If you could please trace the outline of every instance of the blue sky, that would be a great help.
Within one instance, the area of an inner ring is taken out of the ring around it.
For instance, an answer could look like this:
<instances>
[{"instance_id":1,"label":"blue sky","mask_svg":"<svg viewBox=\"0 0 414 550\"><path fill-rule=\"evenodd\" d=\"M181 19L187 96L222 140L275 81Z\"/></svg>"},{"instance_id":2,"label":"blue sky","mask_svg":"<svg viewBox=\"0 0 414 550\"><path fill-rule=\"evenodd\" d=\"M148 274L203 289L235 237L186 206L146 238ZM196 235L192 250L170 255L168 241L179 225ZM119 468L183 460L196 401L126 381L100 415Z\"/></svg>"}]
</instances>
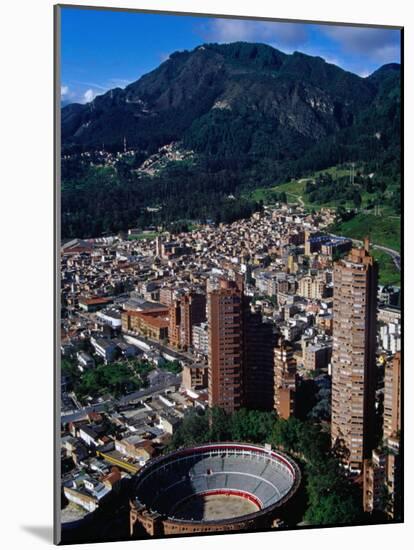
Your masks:
<instances>
[{"instance_id":1,"label":"blue sky","mask_svg":"<svg viewBox=\"0 0 414 550\"><path fill-rule=\"evenodd\" d=\"M224 43L238 41L262 42L273 46L287 53L298 51L323 57L327 62L333 63L362 76L366 76L385 63L400 62L400 34L398 30L295 23L272 22L154 14L62 8L61 61L61 89L62 101L84 103L114 87L124 87L155 68L173 52L179 50L190 50L205 42L215 42Z\"/></svg>"}]
</instances>

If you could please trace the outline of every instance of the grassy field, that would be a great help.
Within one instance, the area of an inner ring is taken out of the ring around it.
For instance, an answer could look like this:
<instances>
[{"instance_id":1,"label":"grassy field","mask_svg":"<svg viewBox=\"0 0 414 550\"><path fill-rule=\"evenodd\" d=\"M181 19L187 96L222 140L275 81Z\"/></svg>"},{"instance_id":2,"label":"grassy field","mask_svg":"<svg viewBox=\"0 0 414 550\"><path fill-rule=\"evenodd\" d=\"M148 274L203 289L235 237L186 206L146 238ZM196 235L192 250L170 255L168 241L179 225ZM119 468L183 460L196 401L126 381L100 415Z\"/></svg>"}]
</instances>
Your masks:
<instances>
[{"instance_id":1,"label":"grassy field","mask_svg":"<svg viewBox=\"0 0 414 550\"><path fill-rule=\"evenodd\" d=\"M304 205L308 207L312 206L306 199L304 192L306 180L296 180L291 182L278 185L273 187L259 188L255 189L249 193L248 197L258 202L262 200L264 204L272 204L276 202L275 194L285 192L289 203L299 203L301 198Z\"/></svg>"},{"instance_id":2,"label":"grassy field","mask_svg":"<svg viewBox=\"0 0 414 550\"><path fill-rule=\"evenodd\" d=\"M307 181L312 178L306 178L304 179L296 180L271 188L273 191L286 193L288 201L294 203L302 202L305 207L315 210L319 210L324 207L337 208L338 206L337 201L317 202L310 202L307 195L305 193L305 189ZM365 207L371 197L368 193L362 191L361 195L362 203L362 207ZM346 208L354 208L354 203L350 201L346 201L341 205Z\"/></svg>"},{"instance_id":3,"label":"grassy field","mask_svg":"<svg viewBox=\"0 0 414 550\"><path fill-rule=\"evenodd\" d=\"M400 286L401 282L401 278L400 271L396 267L391 257L386 253L382 251L373 249L372 254L377 261L379 265L379 283L382 285L391 285Z\"/></svg>"},{"instance_id":4,"label":"grassy field","mask_svg":"<svg viewBox=\"0 0 414 550\"><path fill-rule=\"evenodd\" d=\"M295 180L272 187L266 188L258 188L252 191L250 195L251 198L257 201L261 200L265 203L273 203L272 194L274 192L279 193L284 192L286 193L288 202L295 203L302 202L304 206L313 209L318 210L324 207L336 207L337 205L331 202L321 203L311 203L306 196L305 191L306 183L314 178L321 173L330 173L334 176L339 177L346 175L347 171L344 169L340 169L333 167L326 170L314 173L312 177ZM367 199L363 194L362 196L363 204ZM343 206L350 207L354 206L350 203Z\"/></svg>"},{"instance_id":5,"label":"grassy field","mask_svg":"<svg viewBox=\"0 0 414 550\"><path fill-rule=\"evenodd\" d=\"M400 252L401 240L401 226L400 219L395 216L388 216L384 215L378 216L374 216L373 214L359 213L355 217L348 221L337 224L332 228L332 232L345 236L361 240L369 234L372 243L389 247Z\"/></svg>"},{"instance_id":6,"label":"grassy field","mask_svg":"<svg viewBox=\"0 0 414 550\"><path fill-rule=\"evenodd\" d=\"M361 240L368 234L373 243L389 247L395 250L400 250L401 230L400 217L395 215L389 207L383 207L379 216L364 211L359 213L351 220L336 225L332 231L338 234ZM306 182L323 173L329 173L335 178L348 175L348 169L336 166L316 172L312 176L292 181L268 188L258 188L251 192L250 196L257 201L261 200L266 204L271 204L274 200L271 194L285 192L289 203L301 203L308 209L319 210L323 207L335 208L339 205L334 202L320 203L310 203L305 193ZM362 201L361 208L364 209L372 197L364 191L361 195ZM342 205L346 208L354 208L354 203L348 202Z\"/></svg>"}]
</instances>

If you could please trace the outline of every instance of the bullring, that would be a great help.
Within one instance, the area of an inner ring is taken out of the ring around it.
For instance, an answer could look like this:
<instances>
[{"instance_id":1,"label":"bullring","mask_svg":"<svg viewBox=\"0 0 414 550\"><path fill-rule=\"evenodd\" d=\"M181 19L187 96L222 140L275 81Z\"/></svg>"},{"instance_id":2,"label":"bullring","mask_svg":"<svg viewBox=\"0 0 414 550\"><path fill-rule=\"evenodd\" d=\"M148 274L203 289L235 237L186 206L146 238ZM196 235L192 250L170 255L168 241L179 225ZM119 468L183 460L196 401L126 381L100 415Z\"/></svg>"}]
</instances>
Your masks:
<instances>
[{"instance_id":1,"label":"bullring","mask_svg":"<svg viewBox=\"0 0 414 550\"><path fill-rule=\"evenodd\" d=\"M131 499L130 524L132 536L139 523L152 536L207 532L248 530L271 527L272 522L296 491L300 483L300 470L294 461L284 453L256 445L241 443L210 443L178 450L150 461L135 477Z\"/></svg>"}]
</instances>

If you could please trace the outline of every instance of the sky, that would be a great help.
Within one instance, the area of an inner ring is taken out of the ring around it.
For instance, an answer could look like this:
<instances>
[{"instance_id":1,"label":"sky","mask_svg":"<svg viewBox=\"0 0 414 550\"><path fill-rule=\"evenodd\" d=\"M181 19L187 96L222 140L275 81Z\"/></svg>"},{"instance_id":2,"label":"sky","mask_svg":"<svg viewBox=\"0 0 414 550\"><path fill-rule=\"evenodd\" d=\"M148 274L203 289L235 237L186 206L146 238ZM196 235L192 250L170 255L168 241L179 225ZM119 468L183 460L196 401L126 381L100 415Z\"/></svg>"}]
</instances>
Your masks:
<instances>
[{"instance_id":1,"label":"sky","mask_svg":"<svg viewBox=\"0 0 414 550\"><path fill-rule=\"evenodd\" d=\"M208 17L184 16L80 9L67 7L61 10L61 98L64 103L74 102L85 103L112 88L125 86L157 67L175 51L190 50L206 42L226 43L240 41L266 43L286 53L297 51L324 58L328 62L365 77L384 64L394 62L400 63L400 30L298 23L227 19Z\"/></svg>"}]
</instances>

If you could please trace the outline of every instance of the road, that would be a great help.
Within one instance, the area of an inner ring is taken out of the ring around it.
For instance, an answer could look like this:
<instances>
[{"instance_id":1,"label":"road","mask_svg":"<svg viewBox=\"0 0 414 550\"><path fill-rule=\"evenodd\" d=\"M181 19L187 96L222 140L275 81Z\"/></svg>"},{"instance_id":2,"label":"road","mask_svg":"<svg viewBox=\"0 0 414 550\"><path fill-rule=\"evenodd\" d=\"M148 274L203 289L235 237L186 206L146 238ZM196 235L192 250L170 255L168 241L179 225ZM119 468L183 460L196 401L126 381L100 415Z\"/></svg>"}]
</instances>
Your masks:
<instances>
[{"instance_id":1,"label":"road","mask_svg":"<svg viewBox=\"0 0 414 550\"><path fill-rule=\"evenodd\" d=\"M123 334L124 339L129 343L131 343L140 349L145 352L150 351L158 351L162 357L168 360L177 360L182 363L195 363L195 358L191 353L180 351L179 352L165 345L161 344L157 341L149 338L138 335L132 332L127 332Z\"/></svg>"},{"instance_id":2,"label":"road","mask_svg":"<svg viewBox=\"0 0 414 550\"><path fill-rule=\"evenodd\" d=\"M124 404L137 400L152 394L158 394L163 392L168 388L172 386L179 386L181 383L181 377L167 372L161 374L161 383L149 387L121 397L117 400L110 400L81 408L75 412L64 415L61 415L61 422L66 423L76 421L81 419L91 412L103 412L112 406Z\"/></svg>"},{"instance_id":3,"label":"road","mask_svg":"<svg viewBox=\"0 0 414 550\"><path fill-rule=\"evenodd\" d=\"M376 249L380 250L390 255L391 256L396 267L400 272L401 270L401 260L400 253L397 251L393 249L379 245L373 245L373 248Z\"/></svg>"},{"instance_id":4,"label":"road","mask_svg":"<svg viewBox=\"0 0 414 550\"><path fill-rule=\"evenodd\" d=\"M172 386L181 386L181 375L177 375L157 368L157 375L155 383L146 388L121 397L117 400L111 400L80 408L76 411L66 414L61 414L61 422L65 423L82 419L90 412L104 412L109 407L119 404L125 404L142 398L152 394L162 393L168 388ZM123 336L127 336L126 341L132 342L135 339L134 345L143 344L145 348L153 351L157 350L161 355L171 357L185 363L189 363L194 362L194 358L189 354L181 352L179 353L151 339L140 337L132 333Z\"/></svg>"},{"instance_id":5,"label":"road","mask_svg":"<svg viewBox=\"0 0 414 550\"><path fill-rule=\"evenodd\" d=\"M142 398L152 394L156 394L161 393L171 386L176 386L181 384L181 376L165 372L167 373L161 373L165 376L161 378L161 383L149 387L129 394L121 397L115 403L122 405Z\"/></svg>"},{"instance_id":6,"label":"road","mask_svg":"<svg viewBox=\"0 0 414 550\"><path fill-rule=\"evenodd\" d=\"M397 251L388 247L383 246L381 245L373 244L372 247L374 249L379 250L386 253L391 256L396 267L400 272L401 270L401 260L400 253ZM357 244L359 245L363 244L363 240L352 239L352 242ZM335 237L339 237L338 235L330 234L330 236Z\"/></svg>"},{"instance_id":7,"label":"road","mask_svg":"<svg viewBox=\"0 0 414 550\"><path fill-rule=\"evenodd\" d=\"M290 192L286 192L286 195L288 195L295 198L299 203L301 207L305 208L305 204L302 198L303 197Z\"/></svg>"}]
</instances>

